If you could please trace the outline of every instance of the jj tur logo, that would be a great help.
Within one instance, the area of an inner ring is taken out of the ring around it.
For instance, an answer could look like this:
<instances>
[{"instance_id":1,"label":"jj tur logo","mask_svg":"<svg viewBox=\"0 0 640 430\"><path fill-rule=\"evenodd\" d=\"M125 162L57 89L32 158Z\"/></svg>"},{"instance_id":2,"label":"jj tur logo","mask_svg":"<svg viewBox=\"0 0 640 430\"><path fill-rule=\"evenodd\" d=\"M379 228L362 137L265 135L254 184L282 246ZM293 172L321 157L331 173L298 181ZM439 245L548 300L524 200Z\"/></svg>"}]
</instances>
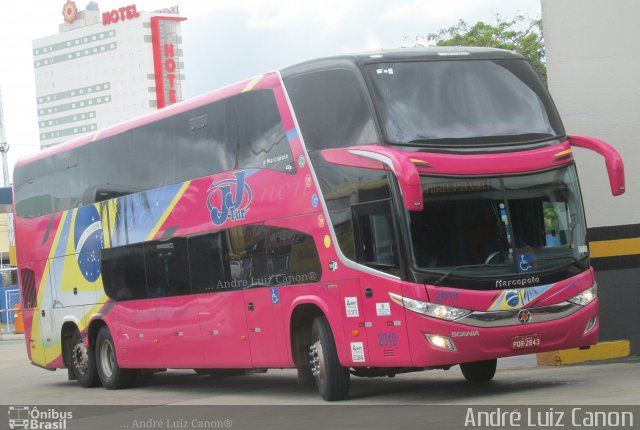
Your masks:
<instances>
[{"instance_id":1,"label":"jj tur logo","mask_svg":"<svg viewBox=\"0 0 640 430\"><path fill-rule=\"evenodd\" d=\"M207 206L209 210L212 223L218 226L222 225L228 220L234 221L245 219L247 213L252 199L252 192L249 186L245 181L246 171L234 172L234 178L215 182L208 188L207 202Z\"/></svg>"},{"instance_id":2,"label":"jj tur logo","mask_svg":"<svg viewBox=\"0 0 640 430\"><path fill-rule=\"evenodd\" d=\"M8 409L9 429L14 430L20 429L29 430L43 429L58 430L65 430L69 421L73 419L73 412L69 411L62 411L51 408L43 408L24 406L10 406Z\"/></svg>"}]
</instances>

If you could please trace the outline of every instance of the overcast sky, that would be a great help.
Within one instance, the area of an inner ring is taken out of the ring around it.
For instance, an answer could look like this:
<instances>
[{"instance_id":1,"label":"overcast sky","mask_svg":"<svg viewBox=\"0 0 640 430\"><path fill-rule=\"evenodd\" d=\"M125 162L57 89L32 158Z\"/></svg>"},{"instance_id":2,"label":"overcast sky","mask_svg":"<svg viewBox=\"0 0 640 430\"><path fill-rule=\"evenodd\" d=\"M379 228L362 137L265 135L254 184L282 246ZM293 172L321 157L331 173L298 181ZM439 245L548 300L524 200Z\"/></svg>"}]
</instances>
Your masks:
<instances>
[{"instance_id":1,"label":"overcast sky","mask_svg":"<svg viewBox=\"0 0 640 430\"><path fill-rule=\"evenodd\" d=\"M264 72L315 57L385 48L395 48L409 44L417 35L429 33L456 24L460 18L472 24L478 21L492 22L496 12L508 19L520 13L536 18L540 16L540 0L247 0L98 0L102 12L135 3L138 9L146 12L178 4L182 16L188 18L182 25L187 97L192 97ZM5 0L0 11L0 87L2 94L6 140L10 143L9 160L10 170L17 159L39 149L38 130L32 50L32 40L57 33L59 24L63 22L62 7L66 0ZM84 9L89 0L75 0L79 10Z\"/></svg>"}]
</instances>

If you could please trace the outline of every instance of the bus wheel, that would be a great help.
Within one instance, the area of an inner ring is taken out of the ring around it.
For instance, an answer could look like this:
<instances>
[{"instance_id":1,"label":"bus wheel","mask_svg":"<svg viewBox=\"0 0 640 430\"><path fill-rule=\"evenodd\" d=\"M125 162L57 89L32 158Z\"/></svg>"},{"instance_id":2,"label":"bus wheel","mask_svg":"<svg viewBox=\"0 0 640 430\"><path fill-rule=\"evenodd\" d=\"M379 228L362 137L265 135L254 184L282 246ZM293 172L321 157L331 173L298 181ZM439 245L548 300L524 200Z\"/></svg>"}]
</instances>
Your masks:
<instances>
[{"instance_id":1,"label":"bus wheel","mask_svg":"<svg viewBox=\"0 0 640 430\"><path fill-rule=\"evenodd\" d=\"M466 380L470 382L486 382L491 380L495 375L497 363L497 359L466 363L461 363L460 367Z\"/></svg>"},{"instance_id":2,"label":"bus wheel","mask_svg":"<svg viewBox=\"0 0 640 430\"><path fill-rule=\"evenodd\" d=\"M348 369L341 366L339 361L333 336L328 322L325 317L318 317L314 319L312 327L312 343L309 349L310 361L312 374L315 378L318 389L323 399L327 401L331 401L342 400L348 398L350 383L350 375Z\"/></svg>"},{"instance_id":3,"label":"bus wheel","mask_svg":"<svg viewBox=\"0 0 640 430\"><path fill-rule=\"evenodd\" d=\"M75 330L72 335L69 344L68 344L71 370L81 386L86 388L99 386L100 382L96 368L94 348L86 347L78 330Z\"/></svg>"},{"instance_id":4,"label":"bus wheel","mask_svg":"<svg viewBox=\"0 0 640 430\"><path fill-rule=\"evenodd\" d=\"M135 382L136 372L133 370L120 368L117 363L115 345L109 330L105 325L100 330L97 336L96 343L96 365L99 377L104 387L108 389L118 389L130 387Z\"/></svg>"}]
</instances>

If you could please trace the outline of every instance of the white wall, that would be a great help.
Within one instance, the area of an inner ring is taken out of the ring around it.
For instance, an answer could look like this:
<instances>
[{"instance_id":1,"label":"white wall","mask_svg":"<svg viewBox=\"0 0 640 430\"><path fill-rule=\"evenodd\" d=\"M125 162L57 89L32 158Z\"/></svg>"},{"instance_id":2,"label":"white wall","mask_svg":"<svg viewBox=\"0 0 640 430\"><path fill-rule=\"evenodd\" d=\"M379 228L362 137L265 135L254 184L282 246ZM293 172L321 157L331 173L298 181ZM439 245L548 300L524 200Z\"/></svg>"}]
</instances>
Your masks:
<instances>
[{"instance_id":1,"label":"white wall","mask_svg":"<svg viewBox=\"0 0 640 430\"><path fill-rule=\"evenodd\" d=\"M640 96L640 0L541 0L547 60L549 89L559 110L568 134L586 135L599 138L613 145L620 153L625 163L626 183L626 193L620 197L612 198L603 159L599 155L583 149L575 149L575 153L589 227L609 226L640 223Z\"/></svg>"}]
</instances>

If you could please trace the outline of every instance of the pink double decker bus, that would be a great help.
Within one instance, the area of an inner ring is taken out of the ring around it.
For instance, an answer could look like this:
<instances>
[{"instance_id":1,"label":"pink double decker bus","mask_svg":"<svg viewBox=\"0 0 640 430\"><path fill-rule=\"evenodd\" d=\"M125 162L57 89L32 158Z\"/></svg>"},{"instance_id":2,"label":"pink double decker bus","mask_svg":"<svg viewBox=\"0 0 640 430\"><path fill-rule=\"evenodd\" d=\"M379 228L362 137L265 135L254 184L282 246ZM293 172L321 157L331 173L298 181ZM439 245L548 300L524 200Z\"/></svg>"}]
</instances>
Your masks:
<instances>
[{"instance_id":1,"label":"pink double decker bus","mask_svg":"<svg viewBox=\"0 0 640 430\"><path fill-rule=\"evenodd\" d=\"M347 399L351 376L374 377L460 365L466 379L475 382L493 379L498 357L594 345L599 337L597 288L589 261L585 219L572 148L577 146L596 151L604 157L613 195L624 192L623 163L613 147L596 139L567 135L547 90L526 60L508 51L474 48L427 48L325 58L284 68L66 143L19 161L14 174L16 240L28 355L33 364L49 369L64 369L84 387L126 388L163 369L194 369L199 373L232 373L250 369L297 368L299 382L315 382L324 400Z\"/></svg>"}]
</instances>

